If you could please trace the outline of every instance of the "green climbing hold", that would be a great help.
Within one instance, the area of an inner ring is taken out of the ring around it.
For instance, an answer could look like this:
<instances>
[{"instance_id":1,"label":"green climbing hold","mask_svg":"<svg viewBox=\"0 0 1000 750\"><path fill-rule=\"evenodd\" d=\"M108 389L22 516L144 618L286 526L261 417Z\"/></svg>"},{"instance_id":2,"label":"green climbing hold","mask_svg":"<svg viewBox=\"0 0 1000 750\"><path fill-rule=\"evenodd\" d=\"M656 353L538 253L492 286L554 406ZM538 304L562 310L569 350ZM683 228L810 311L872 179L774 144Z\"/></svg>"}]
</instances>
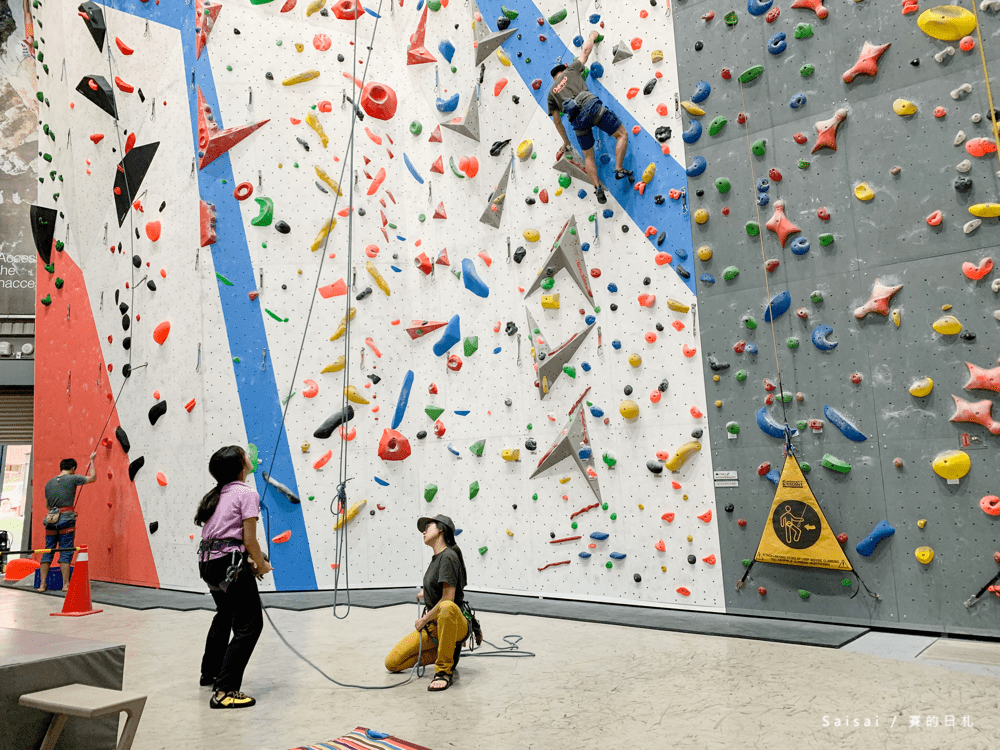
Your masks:
<instances>
[{"instance_id":1,"label":"green climbing hold","mask_svg":"<svg viewBox=\"0 0 1000 750\"><path fill-rule=\"evenodd\" d=\"M755 318L750 315L744 317L743 321L745 325L748 330L755 330L758 324Z\"/></svg>"},{"instance_id":2,"label":"green climbing hold","mask_svg":"<svg viewBox=\"0 0 1000 750\"><path fill-rule=\"evenodd\" d=\"M808 426L808 422L805 420L799 420L796 424L797 430L804 431Z\"/></svg>"},{"instance_id":3,"label":"green climbing hold","mask_svg":"<svg viewBox=\"0 0 1000 750\"><path fill-rule=\"evenodd\" d=\"M846 587L848 587L852 586L852 582L848 579L846 578L842 580L842 585Z\"/></svg>"},{"instance_id":4,"label":"green climbing hold","mask_svg":"<svg viewBox=\"0 0 1000 750\"><path fill-rule=\"evenodd\" d=\"M738 76L738 81L742 83L747 83L752 81L759 77L763 72L764 69L762 65L755 65L747 69Z\"/></svg>"},{"instance_id":5,"label":"green climbing hold","mask_svg":"<svg viewBox=\"0 0 1000 750\"><path fill-rule=\"evenodd\" d=\"M814 35L814 30L812 25L807 23L800 23L795 27L794 35L796 39L803 39L811 37Z\"/></svg>"},{"instance_id":6,"label":"green climbing hold","mask_svg":"<svg viewBox=\"0 0 1000 750\"><path fill-rule=\"evenodd\" d=\"M517 11L509 9L505 5L501 5L501 13L505 16L510 20L516 20L519 14Z\"/></svg>"},{"instance_id":7,"label":"green climbing hold","mask_svg":"<svg viewBox=\"0 0 1000 750\"><path fill-rule=\"evenodd\" d=\"M724 194L728 193L731 188L731 182L726 178L723 177L716 180L715 185L719 193Z\"/></svg>"},{"instance_id":8,"label":"green climbing hold","mask_svg":"<svg viewBox=\"0 0 1000 750\"><path fill-rule=\"evenodd\" d=\"M483 546L478 549L480 555L484 555L488 551L488 547L487 546Z\"/></svg>"},{"instance_id":9,"label":"green climbing hold","mask_svg":"<svg viewBox=\"0 0 1000 750\"><path fill-rule=\"evenodd\" d=\"M469 357L477 351L479 346L478 336L471 336L464 339L464 353L466 357Z\"/></svg>"},{"instance_id":10,"label":"green climbing hold","mask_svg":"<svg viewBox=\"0 0 1000 750\"><path fill-rule=\"evenodd\" d=\"M613 563L610 561L608 561L605 566L607 569L611 569L613 567Z\"/></svg>"},{"instance_id":11,"label":"green climbing hold","mask_svg":"<svg viewBox=\"0 0 1000 750\"><path fill-rule=\"evenodd\" d=\"M611 454L605 451L602 456L603 462L607 465L609 469L614 467L617 463L617 459Z\"/></svg>"},{"instance_id":12,"label":"green climbing hold","mask_svg":"<svg viewBox=\"0 0 1000 750\"><path fill-rule=\"evenodd\" d=\"M815 71L815 67L811 64L804 64L800 69L800 75L803 77L809 77L813 75Z\"/></svg>"},{"instance_id":13,"label":"green climbing hold","mask_svg":"<svg viewBox=\"0 0 1000 750\"><path fill-rule=\"evenodd\" d=\"M796 337L789 337L786 342L788 348L793 349L797 348L799 345L799 339Z\"/></svg>"},{"instance_id":14,"label":"green climbing hold","mask_svg":"<svg viewBox=\"0 0 1000 750\"><path fill-rule=\"evenodd\" d=\"M233 286L233 282L232 282L222 275L216 272L217 279L225 286Z\"/></svg>"},{"instance_id":15,"label":"green climbing hold","mask_svg":"<svg viewBox=\"0 0 1000 750\"><path fill-rule=\"evenodd\" d=\"M821 246L828 246L834 242L834 238L833 234L829 233L826 233L819 235L818 240Z\"/></svg>"},{"instance_id":16,"label":"green climbing hold","mask_svg":"<svg viewBox=\"0 0 1000 750\"><path fill-rule=\"evenodd\" d=\"M425 214L421 213L420 215L419 213L418 219L421 223L425 222L426 218Z\"/></svg>"},{"instance_id":17,"label":"green climbing hold","mask_svg":"<svg viewBox=\"0 0 1000 750\"><path fill-rule=\"evenodd\" d=\"M238 357L234 357L233 360L233 362L237 364L240 363L240 358Z\"/></svg>"},{"instance_id":18,"label":"green climbing hold","mask_svg":"<svg viewBox=\"0 0 1000 750\"><path fill-rule=\"evenodd\" d=\"M848 473L851 469L851 465L847 462L837 458L831 454L827 453L822 457L822 466L829 469L842 473Z\"/></svg>"},{"instance_id":19,"label":"green climbing hold","mask_svg":"<svg viewBox=\"0 0 1000 750\"><path fill-rule=\"evenodd\" d=\"M608 510L609 506L608 503L603 503L602 506L602 510Z\"/></svg>"},{"instance_id":20,"label":"green climbing hold","mask_svg":"<svg viewBox=\"0 0 1000 750\"><path fill-rule=\"evenodd\" d=\"M424 498L426 502L431 502L437 494L438 490L438 485L431 483L426 486L424 490Z\"/></svg>"},{"instance_id":21,"label":"green climbing hold","mask_svg":"<svg viewBox=\"0 0 1000 750\"><path fill-rule=\"evenodd\" d=\"M760 228L759 224L755 221L748 221L745 226L746 233L750 236L758 236L760 233Z\"/></svg>"},{"instance_id":22,"label":"green climbing hold","mask_svg":"<svg viewBox=\"0 0 1000 750\"><path fill-rule=\"evenodd\" d=\"M611 515L610 513L610 520L613 520L611 521L617 520L617 515L616 513L612 513Z\"/></svg>"},{"instance_id":23,"label":"green climbing hold","mask_svg":"<svg viewBox=\"0 0 1000 750\"><path fill-rule=\"evenodd\" d=\"M265 307L265 312L272 318L279 322L288 322L289 318L282 318L278 315L269 309Z\"/></svg>"},{"instance_id":24,"label":"green climbing hold","mask_svg":"<svg viewBox=\"0 0 1000 750\"><path fill-rule=\"evenodd\" d=\"M290 393L283 400L282 398L281 404L282 406L286 405L289 400L298 392L294 391Z\"/></svg>"},{"instance_id":25,"label":"green climbing hold","mask_svg":"<svg viewBox=\"0 0 1000 750\"><path fill-rule=\"evenodd\" d=\"M530 431L531 429L532 431L533 427L532 423L528 423L526 427L526 429Z\"/></svg>"},{"instance_id":26,"label":"green climbing hold","mask_svg":"<svg viewBox=\"0 0 1000 750\"><path fill-rule=\"evenodd\" d=\"M422 131L422 124L418 121L414 120L409 127L411 134L415 136L419 136Z\"/></svg>"},{"instance_id":27,"label":"green climbing hold","mask_svg":"<svg viewBox=\"0 0 1000 750\"><path fill-rule=\"evenodd\" d=\"M803 599L808 599L810 596L810 592L806 590L802 589L801 588L798 592L799 596Z\"/></svg>"},{"instance_id":28,"label":"green climbing hold","mask_svg":"<svg viewBox=\"0 0 1000 750\"><path fill-rule=\"evenodd\" d=\"M747 379L748 375L747 371L745 369L741 369L736 372L735 376L738 382L743 382Z\"/></svg>"},{"instance_id":29,"label":"green climbing hold","mask_svg":"<svg viewBox=\"0 0 1000 750\"><path fill-rule=\"evenodd\" d=\"M724 21L727 26L731 27L735 27L738 22L738 16L735 11L731 11L724 16Z\"/></svg>"},{"instance_id":30,"label":"green climbing hold","mask_svg":"<svg viewBox=\"0 0 1000 750\"><path fill-rule=\"evenodd\" d=\"M726 425L727 432L731 434L738 435L740 431L740 427L738 422L732 422Z\"/></svg>"},{"instance_id":31,"label":"green climbing hold","mask_svg":"<svg viewBox=\"0 0 1000 750\"><path fill-rule=\"evenodd\" d=\"M810 298L813 303L816 304L823 302L823 296L822 291L816 290L811 293Z\"/></svg>"},{"instance_id":32,"label":"green climbing hold","mask_svg":"<svg viewBox=\"0 0 1000 750\"><path fill-rule=\"evenodd\" d=\"M569 187L571 183L571 177L565 173L561 173L558 178L558 183L561 187L565 189Z\"/></svg>"},{"instance_id":33,"label":"green climbing hold","mask_svg":"<svg viewBox=\"0 0 1000 750\"><path fill-rule=\"evenodd\" d=\"M751 559L744 559L743 558L742 563L744 567L749 567L752 561Z\"/></svg>"},{"instance_id":34,"label":"green climbing hold","mask_svg":"<svg viewBox=\"0 0 1000 750\"><path fill-rule=\"evenodd\" d=\"M65 283L63 279L58 277L54 280L54 284L57 289L61 289Z\"/></svg>"},{"instance_id":35,"label":"green climbing hold","mask_svg":"<svg viewBox=\"0 0 1000 750\"><path fill-rule=\"evenodd\" d=\"M543 289L548 290L553 289L555 282L553 277L547 277L542 281L540 285Z\"/></svg>"},{"instance_id":36,"label":"green climbing hold","mask_svg":"<svg viewBox=\"0 0 1000 750\"><path fill-rule=\"evenodd\" d=\"M469 489L469 498L470 500L474 498L479 494L480 488L478 480L471 482Z\"/></svg>"},{"instance_id":37,"label":"green climbing hold","mask_svg":"<svg viewBox=\"0 0 1000 750\"><path fill-rule=\"evenodd\" d=\"M41 304L45 306L49 306L52 302L51 297L50 295L46 295L45 297L40 300Z\"/></svg>"},{"instance_id":38,"label":"green climbing hold","mask_svg":"<svg viewBox=\"0 0 1000 750\"><path fill-rule=\"evenodd\" d=\"M436 12L440 10L442 6L441 0L428 0L427 5L430 10Z\"/></svg>"},{"instance_id":39,"label":"green climbing hold","mask_svg":"<svg viewBox=\"0 0 1000 750\"><path fill-rule=\"evenodd\" d=\"M538 499L538 495L539 494L535 493L532 495L532 499L537 501Z\"/></svg>"},{"instance_id":40,"label":"green climbing hold","mask_svg":"<svg viewBox=\"0 0 1000 750\"><path fill-rule=\"evenodd\" d=\"M44 95L42 91L38 91L36 94L36 97L41 103L44 99Z\"/></svg>"},{"instance_id":41,"label":"green climbing hold","mask_svg":"<svg viewBox=\"0 0 1000 750\"><path fill-rule=\"evenodd\" d=\"M548 19L549 24L554 26L555 25L566 19L568 12L565 8L549 16Z\"/></svg>"},{"instance_id":42,"label":"green climbing hold","mask_svg":"<svg viewBox=\"0 0 1000 750\"><path fill-rule=\"evenodd\" d=\"M440 416L445 410L441 407L429 405L424 410L428 417L433 420L437 420Z\"/></svg>"},{"instance_id":43,"label":"green climbing hold","mask_svg":"<svg viewBox=\"0 0 1000 750\"><path fill-rule=\"evenodd\" d=\"M753 154L760 156L764 155L766 152L766 143L765 139L761 138L754 141L751 147Z\"/></svg>"},{"instance_id":44,"label":"green climbing hold","mask_svg":"<svg viewBox=\"0 0 1000 750\"><path fill-rule=\"evenodd\" d=\"M61 241L57 240L55 246L57 251L61 252L64 249L65 245L63 241Z\"/></svg>"},{"instance_id":45,"label":"green climbing hold","mask_svg":"<svg viewBox=\"0 0 1000 750\"><path fill-rule=\"evenodd\" d=\"M725 127L728 121L725 116L719 115L712 120L709 125L709 135L712 136L718 135Z\"/></svg>"},{"instance_id":46,"label":"green climbing hold","mask_svg":"<svg viewBox=\"0 0 1000 750\"><path fill-rule=\"evenodd\" d=\"M738 276L740 272L739 268L734 265L731 265L726 268L723 273L723 278L727 281L732 281Z\"/></svg>"},{"instance_id":47,"label":"green climbing hold","mask_svg":"<svg viewBox=\"0 0 1000 750\"><path fill-rule=\"evenodd\" d=\"M806 169L810 166L810 162L809 161L804 159L800 159L797 165L799 169Z\"/></svg>"},{"instance_id":48,"label":"green climbing hold","mask_svg":"<svg viewBox=\"0 0 1000 750\"><path fill-rule=\"evenodd\" d=\"M574 531L575 530L578 528L578 522L575 522L575 521L571 523L571 527Z\"/></svg>"},{"instance_id":49,"label":"green climbing hold","mask_svg":"<svg viewBox=\"0 0 1000 750\"><path fill-rule=\"evenodd\" d=\"M800 461L800 467L803 472L807 472L811 471L811 466L808 462L804 461Z\"/></svg>"},{"instance_id":50,"label":"green climbing hold","mask_svg":"<svg viewBox=\"0 0 1000 750\"><path fill-rule=\"evenodd\" d=\"M475 456L481 457L483 454L485 446L485 439L480 439L474 443L470 446L470 450Z\"/></svg>"},{"instance_id":51,"label":"green climbing hold","mask_svg":"<svg viewBox=\"0 0 1000 750\"><path fill-rule=\"evenodd\" d=\"M254 199L260 209L260 214L250 221L253 226L263 227L270 226L273 220L274 203L272 199L265 197L259 197Z\"/></svg>"},{"instance_id":52,"label":"green climbing hold","mask_svg":"<svg viewBox=\"0 0 1000 750\"><path fill-rule=\"evenodd\" d=\"M568 365L564 365L562 369L564 374L568 375L570 377L575 379L576 375L576 370L574 366Z\"/></svg>"},{"instance_id":53,"label":"green climbing hold","mask_svg":"<svg viewBox=\"0 0 1000 750\"><path fill-rule=\"evenodd\" d=\"M55 269L55 264L51 263L49 264L44 265L45 270L50 273L54 273Z\"/></svg>"},{"instance_id":54,"label":"green climbing hold","mask_svg":"<svg viewBox=\"0 0 1000 750\"><path fill-rule=\"evenodd\" d=\"M781 403L790 403L793 397L792 392L784 391L776 397Z\"/></svg>"},{"instance_id":55,"label":"green climbing hold","mask_svg":"<svg viewBox=\"0 0 1000 750\"><path fill-rule=\"evenodd\" d=\"M249 442L247 452L251 467L251 473L255 473L256 468L258 464L258 459L259 457L258 450L255 444Z\"/></svg>"}]
</instances>

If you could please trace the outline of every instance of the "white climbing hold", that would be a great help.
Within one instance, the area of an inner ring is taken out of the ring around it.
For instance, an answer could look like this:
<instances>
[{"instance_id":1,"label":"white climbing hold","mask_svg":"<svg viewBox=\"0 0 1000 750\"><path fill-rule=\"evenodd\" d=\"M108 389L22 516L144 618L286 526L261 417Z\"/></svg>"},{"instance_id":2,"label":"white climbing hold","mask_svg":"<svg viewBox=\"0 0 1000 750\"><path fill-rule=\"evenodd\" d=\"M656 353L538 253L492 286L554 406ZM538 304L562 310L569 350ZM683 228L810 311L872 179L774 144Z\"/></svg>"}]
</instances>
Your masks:
<instances>
[{"instance_id":1,"label":"white climbing hold","mask_svg":"<svg viewBox=\"0 0 1000 750\"><path fill-rule=\"evenodd\" d=\"M939 63L943 63L947 57L955 55L955 49L953 46L949 46L934 55L934 59Z\"/></svg>"},{"instance_id":2,"label":"white climbing hold","mask_svg":"<svg viewBox=\"0 0 1000 750\"><path fill-rule=\"evenodd\" d=\"M972 165L971 160L965 159L956 166L956 170L962 173L966 173L971 169Z\"/></svg>"},{"instance_id":3,"label":"white climbing hold","mask_svg":"<svg viewBox=\"0 0 1000 750\"><path fill-rule=\"evenodd\" d=\"M991 285L991 288L994 293L1000 293L1000 278L995 278Z\"/></svg>"},{"instance_id":4,"label":"white climbing hold","mask_svg":"<svg viewBox=\"0 0 1000 750\"><path fill-rule=\"evenodd\" d=\"M982 0L979 6L981 10L985 11L989 11L996 12L1000 11L1000 0Z\"/></svg>"},{"instance_id":5,"label":"white climbing hold","mask_svg":"<svg viewBox=\"0 0 1000 750\"><path fill-rule=\"evenodd\" d=\"M956 100L961 99L963 94L967 94L972 92L972 85L966 82L961 85L957 88L951 91L951 97Z\"/></svg>"},{"instance_id":6,"label":"white climbing hold","mask_svg":"<svg viewBox=\"0 0 1000 750\"><path fill-rule=\"evenodd\" d=\"M979 113L974 113L971 117L971 121L974 123L978 124L982 119L982 115Z\"/></svg>"},{"instance_id":7,"label":"white climbing hold","mask_svg":"<svg viewBox=\"0 0 1000 750\"><path fill-rule=\"evenodd\" d=\"M961 130L956 134L953 145L958 146L962 144L966 139L966 134Z\"/></svg>"},{"instance_id":8,"label":"white climbing hold","mask_svg":"<svg viewBox=\"0 0 1000 750\"><path fill-rule=\"evenodd\" d=\"M977 218L969 221L963 226L963 230L965 234L970 234L973 232L982 224L982 220Z\"/></svg>"}]
</instances>

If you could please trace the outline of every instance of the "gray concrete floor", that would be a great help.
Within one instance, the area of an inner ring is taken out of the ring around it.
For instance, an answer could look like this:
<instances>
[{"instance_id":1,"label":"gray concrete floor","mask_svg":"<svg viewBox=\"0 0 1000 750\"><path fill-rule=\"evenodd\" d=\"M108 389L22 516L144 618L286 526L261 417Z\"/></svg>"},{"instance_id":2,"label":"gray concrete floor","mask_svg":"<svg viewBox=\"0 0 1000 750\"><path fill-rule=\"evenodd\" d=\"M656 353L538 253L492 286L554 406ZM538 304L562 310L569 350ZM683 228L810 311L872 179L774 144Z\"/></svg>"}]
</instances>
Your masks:
<instances>
[{"instance_id":1,"label":"gray concrete floor","mask_svg":"<svg viewBox=\"0 0 1000 750\"><path fill-rule=\"evenodd\" d=\"M337 688L288 651L267 623L246 676L244 691L258 699L258 706L244 711L213 711L208 708L209 690L197 687L199 660L212 613L204 611L132 610L106 606L102 614L79 618L49 618L61 601L18 590L0 589L0 625L126 644L125 688L149 695L134 748L281 750L328 740L359 726L372 727L436 750L537 748L548 750L607 747L750 748L896 748L908 750L997 748L1000 743L996 677L929 664L916 657L927 645L916 636L870 633L841 650L531 617L491 614L482 616L487 637L498 644L506 633L523 635L522 647L539 655L530 659L464 659L455 687L441 695L426 692L427 678L393 690L376 692ZM400 680L384 672L383 658L394 642L412 627L416 607L398 606L375 610L355 608L346 621L334 620L328 608L301 612L271 610L271 616L285 635L323 669L344 682L384 685ZM920 717L920 727L911 726L911 716ZM940 726L926 726L932 716Z\"/></svg>"}]
</instances>

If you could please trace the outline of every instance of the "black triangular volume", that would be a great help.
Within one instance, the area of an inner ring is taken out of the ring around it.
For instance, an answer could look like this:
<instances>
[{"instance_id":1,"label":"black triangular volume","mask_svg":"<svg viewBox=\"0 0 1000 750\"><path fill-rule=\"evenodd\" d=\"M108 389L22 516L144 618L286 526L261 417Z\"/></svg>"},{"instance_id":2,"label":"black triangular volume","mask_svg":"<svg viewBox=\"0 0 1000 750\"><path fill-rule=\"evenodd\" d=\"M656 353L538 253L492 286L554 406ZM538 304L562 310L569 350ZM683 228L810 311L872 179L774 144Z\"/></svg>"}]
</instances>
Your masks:
<instances>
[{"instance_id":1,"label":"black triangular volume","mask_svg":"<svg viewBox=\"0 0 1000 750\"><path fill-rule=\"evenodd\" d=\"M130 463L129 468L129 479L134 482L135 477L137 473L144 465L145 461L143 456L141 456L136 459Z\"/></svg>"},{"instance_id":2,"label":"black triangular volume","mask_svg":"<svg viewBox=\"0 0 1000 750\"><path fill-rule=\"evenodd\" d=\"M158 148L159 142L133 147L117 166L114 184L114 194L119 224L120 228L135 197L139 192L142 183Z\"/></svg>"},{"instance_id":3,"label":"black triangular volume","mask_svg":"<svg viewBox=\"0 0 1000 750\"><path fill-rule=\"evenodd\" d=\"M113 91L108 81L101 75L89 75L82 78L76 89L79 93L114 118L118 118Z\"/></svg>"},{"instance_id":4,"label":"black triangular volume","mask_svg":"<svg viewBox=\"0 0 1000 750\"><path fill-rule=\"evenodd\" d=\"M167 405L166 401L160 401L151 408L148 413L148 417L151 425L155 425L158 419L166 413L167 409Z\"/></svg>"},{"instance_id":5,"label":"black triangular volume","mask_svg":"<svg viewBox=\"0 0 1000 750\"><path fill-rule=\"evenodd\" d=\"M95 3L87 1L81 4L78 8L79 13L85 16L83 19L94 40L97 45L99 50L103 52L107 28L102 8Z\"/></svg>"},{"instance_id":6,"label":"black triangular volume","mask_svg":"<svg viewBox=\"0 0 1000 750\"><path fill-rule=\"evenodd\" d=\"M116 437L123 450L127 454L129 451L131 446L127 434L121 426L118 426L115 431Z\"/></svg>"},{"instance_id":7,"label":"black triangular volume","mask_svg":"<svg viewBox=\"0 0 1000 750\"><path fill-rule=\"evenodd\" d=\"M37 253L45 265L49 265L51 261L51 253L55 231L57 212L53 209L35 205L30 206L30 218L33 238Z\"/></svg>"}]
</instances>

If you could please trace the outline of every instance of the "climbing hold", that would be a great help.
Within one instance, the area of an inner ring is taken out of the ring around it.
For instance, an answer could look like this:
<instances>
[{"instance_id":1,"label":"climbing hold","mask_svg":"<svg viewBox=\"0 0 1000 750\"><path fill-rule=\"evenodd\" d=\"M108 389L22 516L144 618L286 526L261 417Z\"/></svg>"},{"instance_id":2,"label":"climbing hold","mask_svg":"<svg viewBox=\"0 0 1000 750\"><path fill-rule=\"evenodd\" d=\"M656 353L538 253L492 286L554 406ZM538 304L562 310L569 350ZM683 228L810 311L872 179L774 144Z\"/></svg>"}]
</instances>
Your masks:
<instances>
[{"instance_id":1,"label":"climbing hold","mask_svg":"<svg viewBox=\"0 0 1000 750\"><path fill-rule=\"evenodd\" d=\"M779 55L784 52L787 47L786 34L783 32L778 32L770 37L767 43L767 51L773 55Z\"/></svg>"},{"instance_id":2,"label":"climbing hold","mask_svg":"<svg viewBox=\"0 0 1000 750\"><path fill-rule=\"evenodd\" d=\"M953 395L955 403L955 412L949 421L954 422L967 422L979 424L985 427L994 435L1000 434L1000 422L995 421L991 416L992 402L988 399L972 403Z\"/></svg>"},{"instance_id":3,"label":"climbing hold","mask_svg":"<svg viewBox=\"0 0 1000 750\"><path fill-rule=\"evenodd\" d=\"M908 390L910 394L916 397L925 397L929 395L933 389L934 385L933 378L926 377L916 381L910 386Z\"/></svg>"},{"instance_id":4,"label":"climbing hold","mask_svg":"<svg viewBox=\"0 0 1000 750\"><path fill-rule=\"evenodd\" d=\"M926 34L932 38L944 41L951 41L958 40L972 32L976 27L976 16L970 11L960 7L951 5L943 5L927 10L918 17L917 22L918 27Z\"/></svg>"},{"instance_id":5,"label":"climbing hold","mask_svg":"<svg viewBox=\"0 0 1000 750\"><path fill-rule=\"evenodd\" d=\"M935 331L943 335L955 335L961 332L963 327L960 321L952 315L946 315L939 318L932 323L932 326Z\"/></svg>"},{"instance_id":6,"label":"climbing hold","mask_svg":"<svg viewBox=\"0 0 1000 750\"><path fill-rule=\"evenodd\" d=\"M907 116L915 114L917 111L917 105L911 101L900 98L893 101L893 111L900 116Z\"/></svg>"},{"instance_id":7,"label":"climbing hold","mask_svg":"<svg viewBox=\"0 0 1000 750\"><path fill-rule=\"evenodd\" d=\"M895 534L895 528L891 526L887 520L883 520L878 523L866 537L860 541L856 547L856 551L861 555L867 557L871 556L879 542Z\"/></svg>"},{"instance_id":8,"label":"climbing hold","mask_svg":"<svg viewBox=\"0 0 1000 750\"><path fill-rule=\"evenodd\" d=\"M839 342L834 342L828 341L826 337L830 335L833 331L833 327L828 325L818 325L812 330L811 337L812 342L816 348L822 351L830 351L837 347Z\"/></svg>"},{"instance_id":9,"label":"climbing hold","mask_svg":"<svg viewBox=\"0 0 1000 750\"><path fill-rule=\"evenodd\" d=\"M765 322L770 322L778 318L789 310L791 302L790 292L785 290L775 294L766 306L764 317Z\"/></svg>"},{"instance_id":10,"label":"climbing hold","mask_svg":"<svg viewBox=\"0 0 1000 750\"><path fill-rule=\"evenodd\" d=\"M959 450L949 450L938 454L932 462L932 468L936 474L947 480L956 482L967 474L971 468L971 460L967 453Z\"/></svg>"},{"instance_id":11,"label":"climbing hold","mask_svg":"<svg viewBox=\"0 0 1000 750\"><path fill-rule=\"evenodd\" d=\"M755 65L747 69L738 76L738 81L742 83L748 83L756 79L762 74L764 69L762 65Z\"/></svg>"},{"instance_id":12,"label":"climbing hold","mask_svg":"<svg viewBox=\"0 0 1000 750\"><path fill-rule=\"evenodd\" d=\"M854 442L865 442L867 438L858 428L841 413L829 405L824 405L824 413L826 417L834 426L838 428L845 437Z\"/></svg>"},{"instance_id":13,"label":"climbing hold","mask_svg":"<svg viewBox=\"0 0 1000 750\"><path fill-rule=\"evenodd\" d=\"M664 466L672 472L676 472L696 453L701 451L702 446L700 442L696 440L692 440L681 445L669 459L665 462Z\"/></svg>"},{"instance_id":14,"label":"climbing hold","mask_svg":"<svg viewBox=\"0 0 1000 750\"><path fill-rule=\"evenodd\" d=\"M826 468L842 473L849 473L851 469L851 465L847 462L837 458L831 454L827 453L822 457L821 465Z\"/></svg>"},{"instance_id":15,"label":"climbing hold","mask_svg":"<svg viewBox=\"0 0 1000 750\"><path fill-rule=\"evenodd\" d=\"M859 75L876 76L878 71L878 62L881 56L891 46L891 42L883 45L874 45L867 41L865 41L857 61L854 66L846 71L842 77L845 83L850 83Z\"/></svg>"},{"instance_id":16,"label":"climbing hold","mask_svg":"<svg viewBox=\"0 0 1000 750\"><path fill-rule=\"evenodd\" d=\"M882 284L880 280L876 279L870 296L867 302L863 305L855 309L854 314L857 319L862 319L870 313L875 313L881 315L889 315L889 301L903 286L902 284L894 286L889 286Z\"/></svg>"}]
</instances>

